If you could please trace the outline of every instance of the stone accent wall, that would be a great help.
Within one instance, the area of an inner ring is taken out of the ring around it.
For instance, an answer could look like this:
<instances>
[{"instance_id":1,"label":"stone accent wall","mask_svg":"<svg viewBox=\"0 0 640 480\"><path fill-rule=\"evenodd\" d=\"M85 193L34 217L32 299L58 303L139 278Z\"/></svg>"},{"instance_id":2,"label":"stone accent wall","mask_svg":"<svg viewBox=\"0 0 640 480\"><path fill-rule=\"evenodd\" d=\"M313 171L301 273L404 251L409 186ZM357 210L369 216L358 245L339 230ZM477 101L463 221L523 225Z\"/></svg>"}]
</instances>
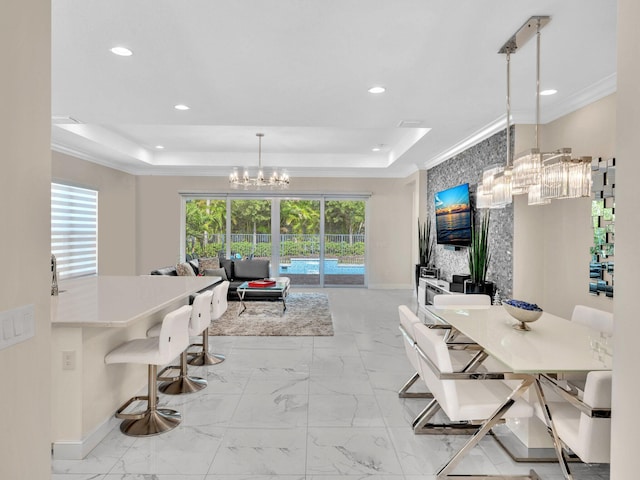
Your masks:
<instances>
[{"instance_id":1,"label":"stone accent wall","mask_svg":"<svg viewBox=\"0 0 640 480\"><path fill-rule=\"evenodd\" d=\"M480 143L428 170L427 179L427 212L433 222L433 230L435 235L435 216L434 193L464 183L469 183L473 198L484 167L498 163L506 163L506 129ZM510 298L512 294L513 274L512 250L513 244L513 206L509 204L506 208L490 210L491 217L490 226L490 248L491 260L486 280L494 281L502 298ZM435 247L435 264L440 270L440 277L450 282L453 274L468 274L468 250L464 246L457 251L446 249L442 244ZM513 143L514 135L512 126L511 137ZM476 210L476 221L479 217L479 211Z\"/></svg>"}]
</instances>

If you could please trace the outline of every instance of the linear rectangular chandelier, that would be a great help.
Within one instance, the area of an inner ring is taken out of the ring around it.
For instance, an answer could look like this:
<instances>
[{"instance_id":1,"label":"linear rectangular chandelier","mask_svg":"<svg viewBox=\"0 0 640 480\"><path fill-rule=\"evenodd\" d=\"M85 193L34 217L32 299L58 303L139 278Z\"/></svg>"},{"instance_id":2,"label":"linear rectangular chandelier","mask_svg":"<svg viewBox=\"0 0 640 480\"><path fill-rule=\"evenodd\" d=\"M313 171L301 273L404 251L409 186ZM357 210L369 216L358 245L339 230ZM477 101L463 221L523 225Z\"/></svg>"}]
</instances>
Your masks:
<instances>
[{"instance_id":1,"label":"linear rectangular chandelier","mask_svg":"<svg viewBox=\"0 0 640 480\"><path fill-rule=\"evenodd\" d=\"M492 165L484 169L478 188L477 208L502 208L511 203L513 195L528 194L528 205L542 205L550 203L552 199L576 198L590 196L591 184L591 157L572 158L570 148L563 148L554 152L541 152L539 145L540 103L540 30L551 21L549 16L532 16L525 23L503 46L498 53L507 55L507 117L506 122L507 136L507 158L504 166L500 164ZM510 55L527 42L535 33L536 37L536 106L535 147L520 154L512 161L510 139Z\"/></svg>"}]
</instances>

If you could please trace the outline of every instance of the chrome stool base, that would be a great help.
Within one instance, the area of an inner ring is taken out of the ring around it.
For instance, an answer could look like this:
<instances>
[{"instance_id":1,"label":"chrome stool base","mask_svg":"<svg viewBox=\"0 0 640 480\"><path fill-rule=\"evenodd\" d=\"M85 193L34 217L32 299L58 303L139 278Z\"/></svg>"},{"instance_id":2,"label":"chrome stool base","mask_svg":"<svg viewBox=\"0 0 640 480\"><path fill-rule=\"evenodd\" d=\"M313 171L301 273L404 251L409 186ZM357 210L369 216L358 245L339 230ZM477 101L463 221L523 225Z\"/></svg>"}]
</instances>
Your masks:
<instances>
[{"instance_id":1,"label":"chrome stool base","mask_svg":"<svg viewBox=\"0 0 640 480\"><path fill-rule=\"evenodd\" d=\"M144 396L137 396L133 397L123 404L116 412L115 417L123 420L120 426L121 433L130 436L140 437L157 435L171 430L180 424L181 420L181 416L179 412L172 409L162 408L157 408L158 398L156 394L157 384L157 366L150 364L148 367L148 395ZM136 412L124 413L133 403L139 401L144 401L148 404L146 410Z\"/></svg>"},{"instance_id":2,"label":"chrome stool base","mask_svg":"<svg viewBox=\"0 0 640 480\"><path fill-rule=\"evenodd\" d=\"M188 348L195 347L200 347L201 351L189 352L189 356L192 357L188 362L189 365L196 366L205 366L216 365L223 362L225 359L225 355L209 352L209 334L208 329L205 329L202 334L202 343L191 344Z\"/></svg>"},{"instance_id":3,"label":"chrome stool base","mask_svg":"<svg viewBox=\"0 0 640 480\"><path fill-rule=\"evenodd\" d=\"M208 384L205 379L198 377L193 377L188 375L187 358L186 350L181 353L179 366L167 366L157 375L157 380L166 382L159 386L158 390L163 393L173 395L194 393L205 388ZM173 377L165 377L164 373L169 370L178 370L179 374Z\"/></svg>"},{"instance_id":4,"label":"chrome stool base","mask_svg":"<svg viewBox=\"0 0 640 480\"><path fill-rule=\"evenodd\" d=\"M216 365L221 363L225 360L225 356L221 354L213 354L203 351L192 354L193 356L188 362L189 365L196 366L203 366Z\"/></svg>"},{"instance_id":5,"label":"chrome stool base","mask_svg":"<svg viewBox=\"0 0 640 480\"><path fill-rule=\"evenodd\" d=\"M141 419L133 419L125 420L120 424L120 429L123 434L136 437L141 437L157 435L173 429L181 423L181 416L179 412L169 409L155 409L145 412Z\"/></svg>"},{"instance_id":6,"label":"chrome stool base","mask_svg":"<svg viewBox=\"0 0 640 480\"><path fill-rule=\"evenodd\" d=\"M181 376L174 381L161 384L158 389L162 393L171 395L186 394L197 392L207 387L207 381L204 379L199 377Z\"/></svg>"}]
</instances>

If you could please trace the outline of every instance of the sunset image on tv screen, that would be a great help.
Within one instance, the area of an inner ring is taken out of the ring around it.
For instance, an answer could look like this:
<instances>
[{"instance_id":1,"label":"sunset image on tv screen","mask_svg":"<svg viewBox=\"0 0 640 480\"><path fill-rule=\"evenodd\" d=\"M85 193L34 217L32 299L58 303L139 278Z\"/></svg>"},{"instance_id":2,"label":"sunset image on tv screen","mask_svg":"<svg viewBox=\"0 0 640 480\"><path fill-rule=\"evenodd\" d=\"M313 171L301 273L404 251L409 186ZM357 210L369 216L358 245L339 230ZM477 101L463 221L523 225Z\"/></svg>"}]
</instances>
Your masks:
<instances>
[{"instance_id":1,"label":"sunset image on tv screen","mask_svg":"<svg viewBox=\"0 0 640 480\"><path fill-rule=\"evenodd\" d=\"M471 219L472 211L470 203L468 184L462 184L435 194L435 207L436 221L437 243L461 246L469 246L471 238Z\"/></svg>"}]
</instances>

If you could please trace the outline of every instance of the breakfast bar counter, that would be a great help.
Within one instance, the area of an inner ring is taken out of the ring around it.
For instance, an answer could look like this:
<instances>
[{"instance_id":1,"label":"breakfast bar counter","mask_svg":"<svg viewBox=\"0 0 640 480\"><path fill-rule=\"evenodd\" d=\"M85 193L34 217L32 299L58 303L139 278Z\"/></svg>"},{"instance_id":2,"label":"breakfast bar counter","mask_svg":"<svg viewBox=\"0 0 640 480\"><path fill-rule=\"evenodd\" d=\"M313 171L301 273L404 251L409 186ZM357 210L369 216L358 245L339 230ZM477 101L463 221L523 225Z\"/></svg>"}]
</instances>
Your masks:
<instances>
[{"instance_id":1,"label":"breakfast bar counter","mask_svg":"<svg viewBox=\"0 0 640 480\"><path fill-rule=\"evenodd\" d=\"M146 366L125 365L105 365L104 358L109 351L130 339L145 337L149 327L161 321L165 314L187 303L190 296L221 281L221 277L139 276L91 276L59 282L59 295L51 297L52 343L50 365L52 372L52 439L54 459L81 459L119 422L112 415L124 401L137 393L147 384Z\"/></svg>"},{"instance_id":2,"label":"breakfast bar counter","mask_svg":"<svg viewBox=\"0 0 640 480\"><path fill-rule=\"evenodd\" d=\"M198 277L150 275L146 276L92 276L63 281L60 286L60 294L51 298L51 321L53 327L125 327L175 302L186 298L190 295L221 281L221 277L208 276Z\"/></svg>"}]
</instances>

